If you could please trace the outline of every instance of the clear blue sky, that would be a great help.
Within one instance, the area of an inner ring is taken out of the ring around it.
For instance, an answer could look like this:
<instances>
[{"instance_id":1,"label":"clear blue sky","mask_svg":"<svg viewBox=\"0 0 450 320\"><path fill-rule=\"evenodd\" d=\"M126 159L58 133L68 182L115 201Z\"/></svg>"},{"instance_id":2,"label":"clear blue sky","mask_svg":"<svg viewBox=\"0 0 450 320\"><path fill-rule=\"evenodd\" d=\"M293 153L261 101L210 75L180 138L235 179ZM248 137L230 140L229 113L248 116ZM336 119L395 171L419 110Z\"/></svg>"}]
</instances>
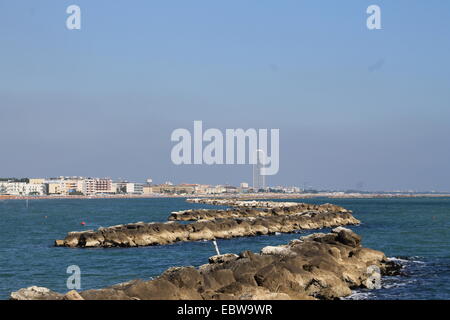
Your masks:
<instances>
[{"instance_id":1,"label":"clear blue sky","mask_svg":"<svg viewBox=\"0 0 450 320\"><path fill-rule=\"evenodd\" d=\"M251 182L251 168L247 166L175 166L170 161L170 133L177 128L192 128L193 120L202 120L206 128L280 128L280 173L267 179L270 185L309 185L326 188L353 188L358 185L370 190L414 189L419 190L450 190L450 2L446 0L332 1L269 0L121 1L54 0L0 1L0 176L34 177L64 175L105 176L142 180L150 176L157 182L171 180L175 182L228 183ZM82 12L82 30L70 31L65 28L66 8L71 4L80 5ZM382 9L382 30L369 31L366 27L366 7L377 3Z\"/></svg>"}]
</instances>

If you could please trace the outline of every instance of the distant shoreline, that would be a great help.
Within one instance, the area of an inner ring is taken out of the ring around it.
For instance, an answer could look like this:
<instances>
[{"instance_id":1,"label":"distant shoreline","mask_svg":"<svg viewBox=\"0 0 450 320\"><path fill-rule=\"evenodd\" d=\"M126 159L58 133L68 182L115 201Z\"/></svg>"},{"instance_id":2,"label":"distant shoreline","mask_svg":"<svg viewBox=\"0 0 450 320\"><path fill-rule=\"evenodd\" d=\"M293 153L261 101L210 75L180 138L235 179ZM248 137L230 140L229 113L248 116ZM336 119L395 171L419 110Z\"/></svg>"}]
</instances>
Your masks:
<instances>
[{"instance_id":1,"label":"distant shoreline","mask_svg":"<svg viewBox=\"0 0 450 320\"><path fill-rule=\"evenodd\" d=\"M450 198L450 194L395 194L373 193L364 194L356 193L343 194L329 193L302 193L290 194L268 193L258 193L256 194L215 194L211 195L193 194L185 194L181 195L167 194L135 195L106 195L84 196L79 195L75 196L50 195L42 196L8 196L0 195L0 200L50 200L73 199L140 199L163 198L228 198L251 199L294 199L317 198L350 199L362 199L385 198Z\"/></svg>"}]
</instances>

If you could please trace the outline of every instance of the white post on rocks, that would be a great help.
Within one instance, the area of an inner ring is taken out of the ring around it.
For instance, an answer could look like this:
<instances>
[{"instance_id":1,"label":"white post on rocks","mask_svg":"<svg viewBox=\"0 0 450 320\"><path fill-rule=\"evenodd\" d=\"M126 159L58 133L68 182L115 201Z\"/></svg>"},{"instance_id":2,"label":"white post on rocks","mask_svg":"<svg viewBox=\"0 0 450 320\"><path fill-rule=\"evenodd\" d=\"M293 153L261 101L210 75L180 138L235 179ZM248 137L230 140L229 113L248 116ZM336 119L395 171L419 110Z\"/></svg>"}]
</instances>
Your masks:
<instances>
[{"instance_id":1,"label":"white post on rocks","mask_svg":"<svg viewBox=\"0 0 450 320\"><path fill-rule=\"evenodd\" d=\"M217 244L216 240L213 240L213 244L215 248L217 255L220 255L219 249Z\"/></svg>"}]
</instances>

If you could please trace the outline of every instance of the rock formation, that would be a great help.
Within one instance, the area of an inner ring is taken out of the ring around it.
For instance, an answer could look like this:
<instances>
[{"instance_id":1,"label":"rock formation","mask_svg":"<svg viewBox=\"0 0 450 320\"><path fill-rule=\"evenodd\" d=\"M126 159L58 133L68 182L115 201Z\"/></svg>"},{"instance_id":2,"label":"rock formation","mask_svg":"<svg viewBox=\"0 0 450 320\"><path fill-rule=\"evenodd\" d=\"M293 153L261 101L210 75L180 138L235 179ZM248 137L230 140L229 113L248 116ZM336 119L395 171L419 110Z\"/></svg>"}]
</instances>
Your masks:
<instances>
[{"instance_id":1,"label":"rock formation","mask_svg":"<svg viewBox=\"0 0 450 320\"><path fill-rule=\"evenodd\" d=\"M30 287L21 289L17 291L10 294L10 299L13 300L57 300L61 299L63 295L62 295L47 288L43 287L32 286Z\"/></svg>"},{"instance_id":2,"label":"rock formation","mask_svg":"<svg viewBox=\"0 0 450 320\"><path fill-rule=\"evenodd\" d=\"M155 279L146 281L136 280L102 289L82 291L78 295L73 292L62 295L41 287L37 295L35 287L20 290L11 294L11 299L83 299L87 300L110 299L145 299L149 300L166 299L218 300L231 299L241 300L262 299L335 299L349 295L352 289L363 287L371 287L373 268L379 269L382 275L393 275L399 271L400 266L388 260L382 252L361 247L361 237L346 228L337 228L328 234L314 234L292 241L287 245L263 248L260 253L245 251L238 255L228 254L209 258L211 263L198 267L181 267L171 268Z\"/></svg>"},{"instance_id":3,"label":"rock formation","mask_svg":"<svg viewBox=\"0 0 450 320\"><path fill-rule=\"evenodd\" d=\"M101 228L95 231L91 230L79 232L69 232L65 239L55 241L55 246L78 247L86 248L93 247L130 247L171 244L176 242L221 239L227 239L237 237L273 234L277 232L282 233L290 233L298 230L315 229L359 224L360 222L348 212L311 211L311 212L272 216L229 219L203 220L188 224L181 224L176 222L156 223L138 223Z\"/></svg>"},{"instance_id":4,"label":"rock formation","mask_svg":"<svg viewBox=\"0 0 450 320\"><path fill-rule=\"evenodd\" d=\"M205 204L223 206L243 207L264 208L286 207L291 206L295 206L300 203L294 202L289 202L267 201L241 200L237 199L221 199L199 198L190 198L185 200L190 203Z\"/></svg>"},{"instance_id":5,"label":"rock formation","mask_svg":"<svg viewBox=\"0 0 450 320\"><path fill-rule=\"evenodd\" d=\"M193 209L174 212L169 216L169 220L174 221L186 221L211 220L221 218L238 218L278 216L312 212L319 213L326 212L349 213L352 212L342 207L330 204L317 205L301 203L271 202L239 201L240 206L235 202L231 203L241 208L236 208L224 210L208 209ZM229 200L217 200L220 201L227 201L228 205L230 205ZM200 199L203 200L210 200L210 199ZM218 201L211 199L211 201Z\"/></svg>"}]
</instances>

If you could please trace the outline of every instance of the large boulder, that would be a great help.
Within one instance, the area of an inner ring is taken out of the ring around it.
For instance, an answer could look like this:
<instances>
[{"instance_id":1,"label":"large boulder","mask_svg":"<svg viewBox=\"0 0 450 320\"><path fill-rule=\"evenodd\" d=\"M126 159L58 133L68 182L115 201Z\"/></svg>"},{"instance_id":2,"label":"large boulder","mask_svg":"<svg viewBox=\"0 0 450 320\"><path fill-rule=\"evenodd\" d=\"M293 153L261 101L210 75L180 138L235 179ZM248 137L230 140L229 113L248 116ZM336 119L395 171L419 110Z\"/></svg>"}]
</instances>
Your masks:
<instances>
[{"instance_id":1,"label":"large boulder","mask_svg":"<svg viewBox=\"0 0 450 320\"><path fill-rule=\"evenodd\" d=\"M235 254L231 254L230 253L226 254L216 255L209 258L209 263L212 264L222 263L236 260L239 256Z\"/></svg>"},{"instance_id":2,"label":"large boulder","mask_svg":"<svg viewBox=\"0 0 450 320\"><path fill-rule=\"evenodd\" d=\"M263 248L262 248L260 252L263 255L276 255L288 257L286 256L292 256L296 255L294 251L290 250L291 249L285 246L267 246Z\"/></svg>"},{"instance_id":3,"label":"large boulder","mask_svg":"<svg viewBox=\"0 0 450 320\"><path fill-rule=\"evenodd\" d=\"M21 289L10 294L10 299L13 300L61 300L64 296L47 288L34 286L30 287Z\"/></svg>"},{"instance_id":4,"label":"large boulder","mask_svg":"<svg viewBox=\"0 0 450 320\"><path fill-rule=\"evenodd\" d=\"M68 292L63 296L63 300L84 300L84 299L76 290L72 290Z\"/></svg>"},{"instance_id":5,"label":"large boulder","mask_svg":"<svg viewBox=\"0 0 450 320\"><path fill-rule=\"evenodd\" d=\"M340 227L333 229L333 231L332 232L337 234L337 241L338 241L346 245L353 247L359 247L361 244L361 237L349 229L341 227Z\"/></svg>"}]
</instances>

